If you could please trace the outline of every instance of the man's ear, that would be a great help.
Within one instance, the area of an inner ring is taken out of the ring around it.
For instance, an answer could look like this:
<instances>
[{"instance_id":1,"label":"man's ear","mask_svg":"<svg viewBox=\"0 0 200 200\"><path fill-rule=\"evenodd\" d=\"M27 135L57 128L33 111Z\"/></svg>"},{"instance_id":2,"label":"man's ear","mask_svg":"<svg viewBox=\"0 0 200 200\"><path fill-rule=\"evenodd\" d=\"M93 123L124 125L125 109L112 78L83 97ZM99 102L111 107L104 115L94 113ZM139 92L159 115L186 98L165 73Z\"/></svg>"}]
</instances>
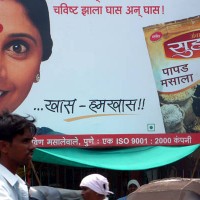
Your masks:
<instances>
[{"instance_id":1,"label":"man's ear","mask_svg":"<svg viewBox=\"0 0 200 200\"><path fill-rule=\"evenodd\" d=\"M1 155L2 153L7 154L9 145L9 142L0 140L0 149Z\"/></svg>"}]
</instances>

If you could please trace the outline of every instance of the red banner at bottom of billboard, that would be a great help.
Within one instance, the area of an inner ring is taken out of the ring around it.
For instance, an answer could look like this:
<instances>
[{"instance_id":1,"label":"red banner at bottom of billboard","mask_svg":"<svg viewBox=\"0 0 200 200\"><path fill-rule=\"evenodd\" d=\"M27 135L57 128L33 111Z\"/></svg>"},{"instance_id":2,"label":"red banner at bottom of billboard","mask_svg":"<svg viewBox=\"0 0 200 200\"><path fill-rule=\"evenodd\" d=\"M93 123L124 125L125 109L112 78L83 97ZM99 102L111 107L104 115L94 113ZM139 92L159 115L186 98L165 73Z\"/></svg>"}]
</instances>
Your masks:
<instances>
[{"instance_id":1,"label":"red banner at bottom of billboard","mask_svg":"<svg viewBox=\"0 0 200 200\"><path fill-rule=\"evenodd\" d=\"M51 148L74 147L79 148L87 147L96 148L119 147L123 147L146 146L185 146L197 144L200 144L200 133L175 134L171 134L167 133L168 134L105 134L75 135L38 135L33 138L33 143L39 148Z\"/></svg>"}]
</instances>

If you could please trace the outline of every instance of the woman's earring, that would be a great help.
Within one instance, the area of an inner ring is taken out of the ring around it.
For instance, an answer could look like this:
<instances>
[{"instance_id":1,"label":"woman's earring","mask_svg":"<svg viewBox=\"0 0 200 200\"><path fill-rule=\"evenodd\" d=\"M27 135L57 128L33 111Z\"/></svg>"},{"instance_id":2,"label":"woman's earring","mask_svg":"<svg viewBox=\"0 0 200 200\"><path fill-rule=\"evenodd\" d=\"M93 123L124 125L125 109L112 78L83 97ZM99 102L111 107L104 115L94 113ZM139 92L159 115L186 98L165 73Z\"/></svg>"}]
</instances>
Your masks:
<instances>
[{"instance_id":1,"label":"woman's earring","mask_svg":"<svg viewBox=\"0 0 200 200\"><path fill-rule=\"evenodd\" d=\"M38 73L35 78L35 82L39 82L40 78L40 73Z\"/></svg>"}]
</instances>

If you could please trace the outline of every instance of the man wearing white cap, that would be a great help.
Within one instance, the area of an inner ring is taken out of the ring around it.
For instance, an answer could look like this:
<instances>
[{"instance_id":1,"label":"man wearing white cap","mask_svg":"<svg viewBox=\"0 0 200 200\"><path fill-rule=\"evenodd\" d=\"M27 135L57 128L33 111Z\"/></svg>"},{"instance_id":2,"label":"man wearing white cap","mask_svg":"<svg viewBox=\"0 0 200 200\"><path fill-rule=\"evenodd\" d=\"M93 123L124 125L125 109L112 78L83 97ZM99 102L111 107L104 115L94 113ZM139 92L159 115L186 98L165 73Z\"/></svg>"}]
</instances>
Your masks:
<instances>
[{"instance_id":1,"label":"man wearing white cap","mask_svg":"<svg viewBox=\"0 0 200 200\"><path fill-rule=\"evenodd\" d=\"M127 195L133 192L139 188L140 186L140 185L137 180L133 179L129 181L127 185ZM127 196L123 196L125 197L122 197L116 200L126 200L127 198Z\"/></svg>"},{"instance_id":2,"label":"man wearing white cap","mask_svg":"<svg viewBox=\"0 0 200 200\"><path fill-rule=\"evenodd\" d=\"M113 192L109 191L109 183L107 179L103 176L99 174L92 174L83 178L80 184L80 186L82 190L82 195L84 200L104 200L109 194L113 194Z\"/></svg>"}]
</instances>

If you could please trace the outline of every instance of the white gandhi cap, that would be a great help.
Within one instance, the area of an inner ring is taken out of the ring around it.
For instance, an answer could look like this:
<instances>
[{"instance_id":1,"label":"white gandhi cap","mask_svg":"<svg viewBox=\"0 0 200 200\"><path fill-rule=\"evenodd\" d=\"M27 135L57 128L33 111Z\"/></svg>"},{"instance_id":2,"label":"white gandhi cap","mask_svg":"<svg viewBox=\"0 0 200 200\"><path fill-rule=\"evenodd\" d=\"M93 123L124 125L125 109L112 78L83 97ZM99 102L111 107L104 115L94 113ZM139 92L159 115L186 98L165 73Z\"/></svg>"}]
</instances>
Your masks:
<instances>
[{"instance_id":1,"label":"white gandhi cap","mask_svg":"<svg viewBox=\"0 0 200 200\"><path fill-rule=\"evenodd\" d=\"M83 178L80 184L80 187L87 187L99 194L105 195L106 196L110 194L113 194L113 192L109 191L109 183L107 179L103 176L99 174L92 174L90 175L89 175Z\"/></svg>"}]
</instances>

